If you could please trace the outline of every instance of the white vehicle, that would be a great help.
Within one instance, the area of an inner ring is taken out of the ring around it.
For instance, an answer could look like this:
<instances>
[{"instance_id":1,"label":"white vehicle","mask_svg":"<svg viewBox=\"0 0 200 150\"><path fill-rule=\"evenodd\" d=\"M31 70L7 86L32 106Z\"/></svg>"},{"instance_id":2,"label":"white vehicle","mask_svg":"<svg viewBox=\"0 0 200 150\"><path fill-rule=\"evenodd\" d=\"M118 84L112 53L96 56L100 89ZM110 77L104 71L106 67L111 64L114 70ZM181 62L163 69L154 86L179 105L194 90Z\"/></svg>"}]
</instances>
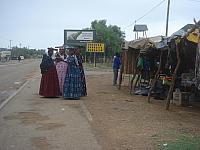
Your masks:
<instances>
[{"instance_id":1,"label":"white vehicle","mask_svg":"<svg viewBox=\"0 0 200 150\"><path fill-rule=\"evenodd\" d=\"M24 60L24 56L20 56L21 60Z\"/></svg>"}]
</instances>

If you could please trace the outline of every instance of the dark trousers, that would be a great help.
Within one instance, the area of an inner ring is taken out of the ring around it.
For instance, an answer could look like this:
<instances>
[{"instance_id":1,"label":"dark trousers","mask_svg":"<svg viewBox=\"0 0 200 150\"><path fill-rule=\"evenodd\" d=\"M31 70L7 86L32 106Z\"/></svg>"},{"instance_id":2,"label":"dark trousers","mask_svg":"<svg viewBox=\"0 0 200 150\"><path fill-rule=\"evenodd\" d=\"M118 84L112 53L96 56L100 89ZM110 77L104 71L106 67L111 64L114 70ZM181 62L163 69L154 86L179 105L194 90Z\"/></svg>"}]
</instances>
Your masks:
<instances>
[{"instance_id":1,"label":"dark trousers","mask_svg":"<svg viewBox=\"0 0 200 150\"><path fill-rule=\"evenodd\" d=\"M113 69L113 76L114 74L113 79L113 85L116 85L117 84L118 74L118 69Z\"/></svg>"}]
</instances>

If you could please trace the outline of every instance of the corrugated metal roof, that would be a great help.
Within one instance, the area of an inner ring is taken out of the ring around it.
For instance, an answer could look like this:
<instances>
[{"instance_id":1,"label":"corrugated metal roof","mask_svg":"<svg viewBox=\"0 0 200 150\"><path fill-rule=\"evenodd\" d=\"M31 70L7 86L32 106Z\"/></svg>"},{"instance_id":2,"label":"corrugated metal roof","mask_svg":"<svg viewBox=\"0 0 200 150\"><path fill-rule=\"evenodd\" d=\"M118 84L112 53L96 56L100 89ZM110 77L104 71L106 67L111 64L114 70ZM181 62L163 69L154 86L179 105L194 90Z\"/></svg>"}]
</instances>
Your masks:
<instances>
[{"instance_id":1,"label":"corrugated metal roof","mask_svg":"<svg viewBox=\"0 0 200 150\"><path fill-rule=\"evenodd\" d=\"M193 28L196 26L193 24L188 24L186 25L179 30L174 33L169 37L168 41L169 43L172 39L176 39L175 38L184 36L187 32L188 30Z\"/></svg>"}]
</instances>

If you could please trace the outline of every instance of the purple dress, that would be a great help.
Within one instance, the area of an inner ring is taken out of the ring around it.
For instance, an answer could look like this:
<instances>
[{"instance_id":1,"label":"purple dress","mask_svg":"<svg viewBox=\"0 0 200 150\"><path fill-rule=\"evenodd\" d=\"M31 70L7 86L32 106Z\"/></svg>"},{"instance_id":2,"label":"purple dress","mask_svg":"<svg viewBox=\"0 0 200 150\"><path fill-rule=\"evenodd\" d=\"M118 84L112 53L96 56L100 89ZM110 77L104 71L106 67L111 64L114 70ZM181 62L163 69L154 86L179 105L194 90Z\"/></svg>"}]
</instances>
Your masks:
<instances>
[{"instance_id":1,"label":"purple dress","mask_svg":"<svg viewBox=\"0 0 200 150\"><path fill-rule=\"evenodd\" d=\"M62 96L63 94L63 87L66 74L68 64L67 63L63 61L59 61L58 63L57 61L56 68L58 76L59 82L60 92Z\"/></svg>"}]
</instances>

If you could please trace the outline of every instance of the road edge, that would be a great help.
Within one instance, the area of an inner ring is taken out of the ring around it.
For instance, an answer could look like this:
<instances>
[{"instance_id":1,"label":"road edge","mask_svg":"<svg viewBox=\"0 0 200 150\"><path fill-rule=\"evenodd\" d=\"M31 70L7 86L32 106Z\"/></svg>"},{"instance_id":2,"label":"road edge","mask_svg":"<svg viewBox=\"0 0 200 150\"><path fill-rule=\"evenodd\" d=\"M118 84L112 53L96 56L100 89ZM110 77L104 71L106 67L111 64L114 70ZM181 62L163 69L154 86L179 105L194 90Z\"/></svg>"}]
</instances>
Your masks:
<instances>
[{"instance_id":1,"label":"road edge","mask_svg":"<svg viewBox=\"0 0 200 150\"><path fill-rule=\"evenodd\" d=\"M89 121L91 122L93 120L92 116L90 112L87 108L83 101L80 102L80 103L82 111L85 113L86 117L88 120Z\"/></svg>"},{"instance_id":2,"label":"road edge","mask_svg":"<svg viewBox=\"0 0 200 150\"><path fill-rule=\"evenodd\" d=\"M2 101L4 102L0 104L0 110L4 108L5 105L19 93L30 81L31 80L27 80L21 87L10 96L4 101Z\"/></svg>"}]
</instances>

